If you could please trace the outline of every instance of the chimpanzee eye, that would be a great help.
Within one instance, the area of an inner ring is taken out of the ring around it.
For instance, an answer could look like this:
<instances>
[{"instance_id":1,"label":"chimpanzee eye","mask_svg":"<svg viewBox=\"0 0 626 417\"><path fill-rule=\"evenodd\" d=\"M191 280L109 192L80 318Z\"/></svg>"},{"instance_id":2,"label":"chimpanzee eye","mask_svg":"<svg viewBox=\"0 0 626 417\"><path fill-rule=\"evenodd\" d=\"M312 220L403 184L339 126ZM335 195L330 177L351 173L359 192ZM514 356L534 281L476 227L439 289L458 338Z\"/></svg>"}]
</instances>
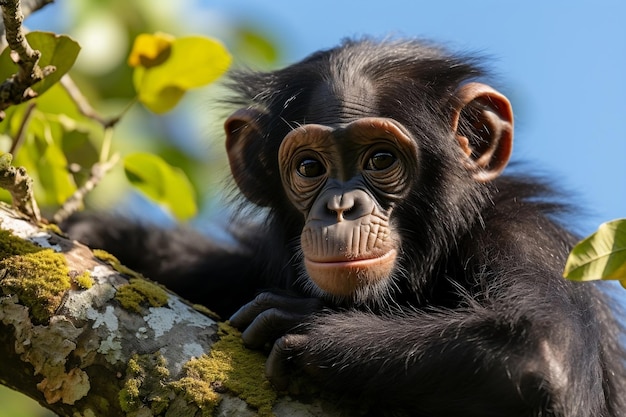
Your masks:
<instances>
[{"instance_id":1,"label":"chimpanzee eye","mask_svg":"<svg viewBox=\"0 0 626 417\"><path fill-rule=\"evenodd\" d=\"M390 152L384 151L380 151L373 154L368 160L366 164L366 170L383 170L388 168L394 164L397 159L395 155Z\"/></svg>"},{"instance_id":2,"label":"chimpanzee eye","mask_svg":"<svg viewBox=\"0 0 626 417\"><path fill-rule=\"evenodd\" d=\"M303 160L298 164L297 170L298 174L302 176L302 177L311 178L317 177L323 175L326 171L324 165L320 161L313 159L308 158Z\"/></svg>"}]
</instances>

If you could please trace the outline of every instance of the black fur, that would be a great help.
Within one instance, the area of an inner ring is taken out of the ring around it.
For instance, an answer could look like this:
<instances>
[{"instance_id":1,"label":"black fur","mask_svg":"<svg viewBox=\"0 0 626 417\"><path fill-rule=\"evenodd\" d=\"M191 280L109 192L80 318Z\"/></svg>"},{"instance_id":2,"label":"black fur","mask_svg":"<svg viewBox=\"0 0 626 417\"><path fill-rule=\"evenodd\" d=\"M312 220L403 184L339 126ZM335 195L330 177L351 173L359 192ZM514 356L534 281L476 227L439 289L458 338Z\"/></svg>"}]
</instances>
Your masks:
<instances>
[{"instance_id":1,"label":"black fur","mask_svg":"<svg viewBox=\"0 0 626 417\"><path fill-rule=\"evenodd\" d=\"M231 250L181 231L163 231L122 221L73 220L69 232L93 245L111 251L130 267L138 269L195 302L203 303L226 317L261 290L278 289L309 297L298 281L300 259L298 241L304 219L286 201L278 171L277 150L284 135L295 126L307 123L340 123L364 116L391 117L407 127L420 146L415 184L408 197L397 205L394 226L401 231L401 253L392 288L362 305L336 305L327 300L325 310L303 318L295 337L279 339L289 369L305 368L321 385L358 399L383 412L420 416L518 416L617 417L626 415L624 353L620 344L621 328L612 315L607 297L595 285L570 283L561 277L565 260L576 238L560 224L567 211L547 184L521 176L503 176L488 185L471 180L451 145L449 123L458 86L486 75L473 58L460 57L419 41L345 41L337 48L316 53L298 64L271 73L239 72L231 75L232 104L264 110L257 122L265 136L244 156L250 174L261 179L253 198L268 207L265 218L255 226L232 224L241 245ZM360 87L372 92L367 101L359 99ZM332 94L320 92L321 85L332 85Z\"/></svg>"}]
</instances>

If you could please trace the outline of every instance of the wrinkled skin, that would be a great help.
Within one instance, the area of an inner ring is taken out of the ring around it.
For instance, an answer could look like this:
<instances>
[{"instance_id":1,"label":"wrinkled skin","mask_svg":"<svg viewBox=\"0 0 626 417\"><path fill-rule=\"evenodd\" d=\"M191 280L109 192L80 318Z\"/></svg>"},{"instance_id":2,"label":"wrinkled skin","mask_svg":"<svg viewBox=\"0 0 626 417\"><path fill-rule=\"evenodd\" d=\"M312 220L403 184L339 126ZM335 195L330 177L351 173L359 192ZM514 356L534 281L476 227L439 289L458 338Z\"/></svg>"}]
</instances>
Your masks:
<instances>
[{"instance_id":1,"label":"wrinkled skin","mask_svg":"<svg viewBox=\"0 0 626 417\"><path fill-rule=\"evenodd\" d=\"M389 278L395 265L398 244L396 236L389 219L395 202L408 192L410 181L409 173L413 171L417 160L417 148L414 141L392 120L379 118L363 118L337 129L319 125L304 125L290 132L282 142L279 152L283 185L291 202L306 217L301 237L301 245L307 277L323 291L334 296L347 296Z\"/></svg>"}]
</instances>

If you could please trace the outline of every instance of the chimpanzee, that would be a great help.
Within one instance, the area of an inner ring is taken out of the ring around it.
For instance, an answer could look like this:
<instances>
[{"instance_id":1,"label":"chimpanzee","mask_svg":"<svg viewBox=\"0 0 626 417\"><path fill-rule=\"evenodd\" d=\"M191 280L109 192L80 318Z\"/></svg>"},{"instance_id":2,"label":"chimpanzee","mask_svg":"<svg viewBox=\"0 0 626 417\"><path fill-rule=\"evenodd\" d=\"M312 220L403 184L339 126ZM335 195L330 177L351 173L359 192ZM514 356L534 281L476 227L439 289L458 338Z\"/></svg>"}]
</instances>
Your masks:
<instances>
[{"instance_id":1,"label":"chimpanzee","mask_svg":"<svg viewBox=\"0 0 626 417\"><path fill-rule=\"evenodd\" d=\"M294 371L303 372L323 387L391 413L420 416L544 416L593 417L626 415L626 377L620 325L613 317L606 296L596 286L569 283L560 276L564 263L576 237L560 224L567 210L547 184L527 175L500 176L512 152L513 114L508 98L483 82L488 77L479 60L418 40L376 40L367 38L344 41L340 46L313 54L300 62L274 72L234 71L228 83L232 93L225 101L240 108L225 121L226 145L233 177L245 200L240 218L232 221L237 247L226 247L180 230L157 230L123 221L73 220L69 233L115 254L125 263L162 282L185 297L218 311L243 331L243 340L251 349L268 347L267 376L278 388L286 388Z\"/></svg>"}]
</instances>

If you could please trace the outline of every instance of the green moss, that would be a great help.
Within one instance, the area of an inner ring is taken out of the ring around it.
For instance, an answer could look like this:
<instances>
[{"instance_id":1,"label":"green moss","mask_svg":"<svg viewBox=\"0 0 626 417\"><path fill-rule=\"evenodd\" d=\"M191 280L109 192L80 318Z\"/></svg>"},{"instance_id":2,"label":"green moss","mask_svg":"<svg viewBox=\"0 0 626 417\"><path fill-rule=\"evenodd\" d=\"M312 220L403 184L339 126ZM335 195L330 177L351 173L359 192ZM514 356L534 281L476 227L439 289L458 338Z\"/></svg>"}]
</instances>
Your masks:
<instances>
[{"instance_id":1,"label":"green moss","mask_svg":"<svg viewBox=\"0 0 626 417\"><path fill-rule=\"evenodd\" d=\"M125 309L141 314L144 306L159 307L166 305L168 299L167 292L158 284L151 281L147 280L140 274L123 265L114 255L102 250L94 249L93 253L96 258L108 264L117 271L123 274L130 276L129 284L122 286L118 289L115 297Z\"/></svg>"},{"instance_id":2,"label":"green moss","mask_svg":"<svg viewBox=\"0 0 626 417\"><path fill-rule=\"evenodd\" d=\"M243 400L250 406L257 410L259 416L273 416L272 408L278 396L265 376L265 363L266 357L261 353L247 349L243 345L240 332L226 324L220 323L218 332L220 339L212 345L209 354L189 361L185 366L185 377L178 381L173 383L176 388L185 392L187 396L186 400L195 402L203 411L203 416L210 416L220 400L219 392L229 391Z\"/></svg>"},{"instance_id":3,"label":"green moss","mask_svg":"<svg viewBox=\"0 0 626 417\"><path fill-rule=\"evenodd\" d=\"M207 355L202 355L201 357L191 360L185 364L185 376L179 380L172 382L172 388L177 391L185 393L185 400L197 405L202 411L202 415L206 417L211 417L215 408L220 402L220 396L215 389L221 380L225 377L224 370L230 366L227 359L223 358L217 361L212 361Z\"/></svg>"},{"instance_id":4,"label":"green moss","mask_svg":"<svg viewBox=\"0 0 626 417\"><path fill-rule=\"evenodd\" d=\"M72 278L72 281L77 284L80 288L84 289L88 289L92 287L94 283L94 281L89 272L90 271L85 271L85 272Z\"/></svg>"},{"instance_id":5,"label":"green moss","mask_svg":"<svg viewBox=\"0 0 626 417\"><path fill-rule=\"evenodd\" d=\"M144 278L141 274L129 268L124 265L113 255L103 250L99 249L93 249L92 251L94 256L101 261L106 263L118 272L132 277L139 278Z\"/></svg>"},{"instance_id":6,"label":"green moss","mask_svg":"<svg viewBox=\"0 0 626 417\"><path fill-rule=\"evenodd\" d=\"M161 380L167 378L171 375L167 367L167 362L165 358L159 353L155 355L155 367L154 365L155 375Z\"/></svg>"},{"instance_id":7,"label":"green moss","mask_svg":"<svg viewBox=\"0 0 626 417\"><path fill-rule=\"evenodd\" d=\"M135 376L139 375L143 373L143 367L140 365L139 360L139 355L135 354L129 361L127 365L127 375L131 375Z\"/></svg>"},{"instance_id":8,"label":"green moss","mask_svg":"<svg viewBox=\"0 0 626 417\"><path fill-rule=\"evenodd\" d=\"M35 323L42 324L47 323L60 305L64 295L70 288L69 270L64 256L49 249L44 249L14 236L8 231L0 230L0 285L4 294L13 294L17 295L21 303L29 308L31 317Z\"/></svg>"},{"instance_id":9,"label":"green moss","mask_svg":"<svg viewBox=\"0 0 626 417\"><path fill-rule=\"evenodd\" d=\"M126 374L126 380L123 387L118 394L120 406L124 412L129 412L136 411L141 406L140 393L140 388L145 375L143 369L139 364L139 355L134 355L128 362Z\"/></svg>"},{"instance_id":10,"label":"green moss","mask_svg":"<svg viewBox=\"0 0 626 417\"><path fill-rule=\"evenodd\" d=\"M169 378L170 375L165 358L159 353L158 353L155 358L156 363L154 365L154 375L158 382L158 387L150 393L151 409L153 415L159 415L166 411L170 403L169 389L164 382Z\"/></svg>"},{"instance_id":11,"label":"green moss","mask_svg":"<svg viewBox=\"0 0 626 417\"><path fill-rule=\"evenodd\" d=\"M139 355L134 355L129 361L127 365L126 376L126 380L123 387L118 394L119 403L122 410L128 413L136 411L143 407L149 407L153 415L159 415L163 413L169 405L171 390L168 386L166 381L170 376L165 359L159 352L153 354Z\"/></svg>"},{"instance_id":12,"label":"green moss","mask_svg":"<svg viewBox=\"0 0 626 417\"><path fill-rule=\"evenodd\" d=\"M200 304L193 304L192 306L195 310L216 321L220 321L222 320L220 316L216 313L205 306Z\"/></svg>"},{"instance_id":13,"label":"green moss","mask_svg":"<svg viewBox=\"0 0 626 417\"><path fill-rule=\"evenodd\" d=\"M230 354L232 364L232 368L224 382L224 386L251 406L257 409L259 416L272 416L272 408L277 398L277 394L265 376L265 366L266 356L260 352L247 349L243 344L240 332L228 324L220 322L218 334L221 338L212 347L211 354L221 352Z\"/></svg>"},{"instance_id":14,"label":"green moss","mask_svg":"<svg viewBox=\"0 0 626 417\"><path fill-rule=\"evenodd\" d=\"M0 229L0 260L15 255L40 252L44 249L26 240L16 237L9 231Z\"/></svg>"},{"instance_id":15,"label":"green moss","mask_svg":"<svg viewBox=\"0 0 626 417\"><path fill-rule=\"evenodd\" d=\"M162 287L155 283L142 278L130 278L129 283L120 287L116 292L115 299L127 310L141 314L144 306L161 307L167 304L168 297L167 293Z\"/></svg>"},{"instance_id":16,"label":"green moss","mask_svg":"<svg viewBox=\"0 0 626 417\"><path fill-rule=\"evenodd\" d=\"M43 226L44 229L54 233L60 236L66 236L68 235L64 234L62 230L55 224L50 223Z\"/></svg>"}]
</instances>

